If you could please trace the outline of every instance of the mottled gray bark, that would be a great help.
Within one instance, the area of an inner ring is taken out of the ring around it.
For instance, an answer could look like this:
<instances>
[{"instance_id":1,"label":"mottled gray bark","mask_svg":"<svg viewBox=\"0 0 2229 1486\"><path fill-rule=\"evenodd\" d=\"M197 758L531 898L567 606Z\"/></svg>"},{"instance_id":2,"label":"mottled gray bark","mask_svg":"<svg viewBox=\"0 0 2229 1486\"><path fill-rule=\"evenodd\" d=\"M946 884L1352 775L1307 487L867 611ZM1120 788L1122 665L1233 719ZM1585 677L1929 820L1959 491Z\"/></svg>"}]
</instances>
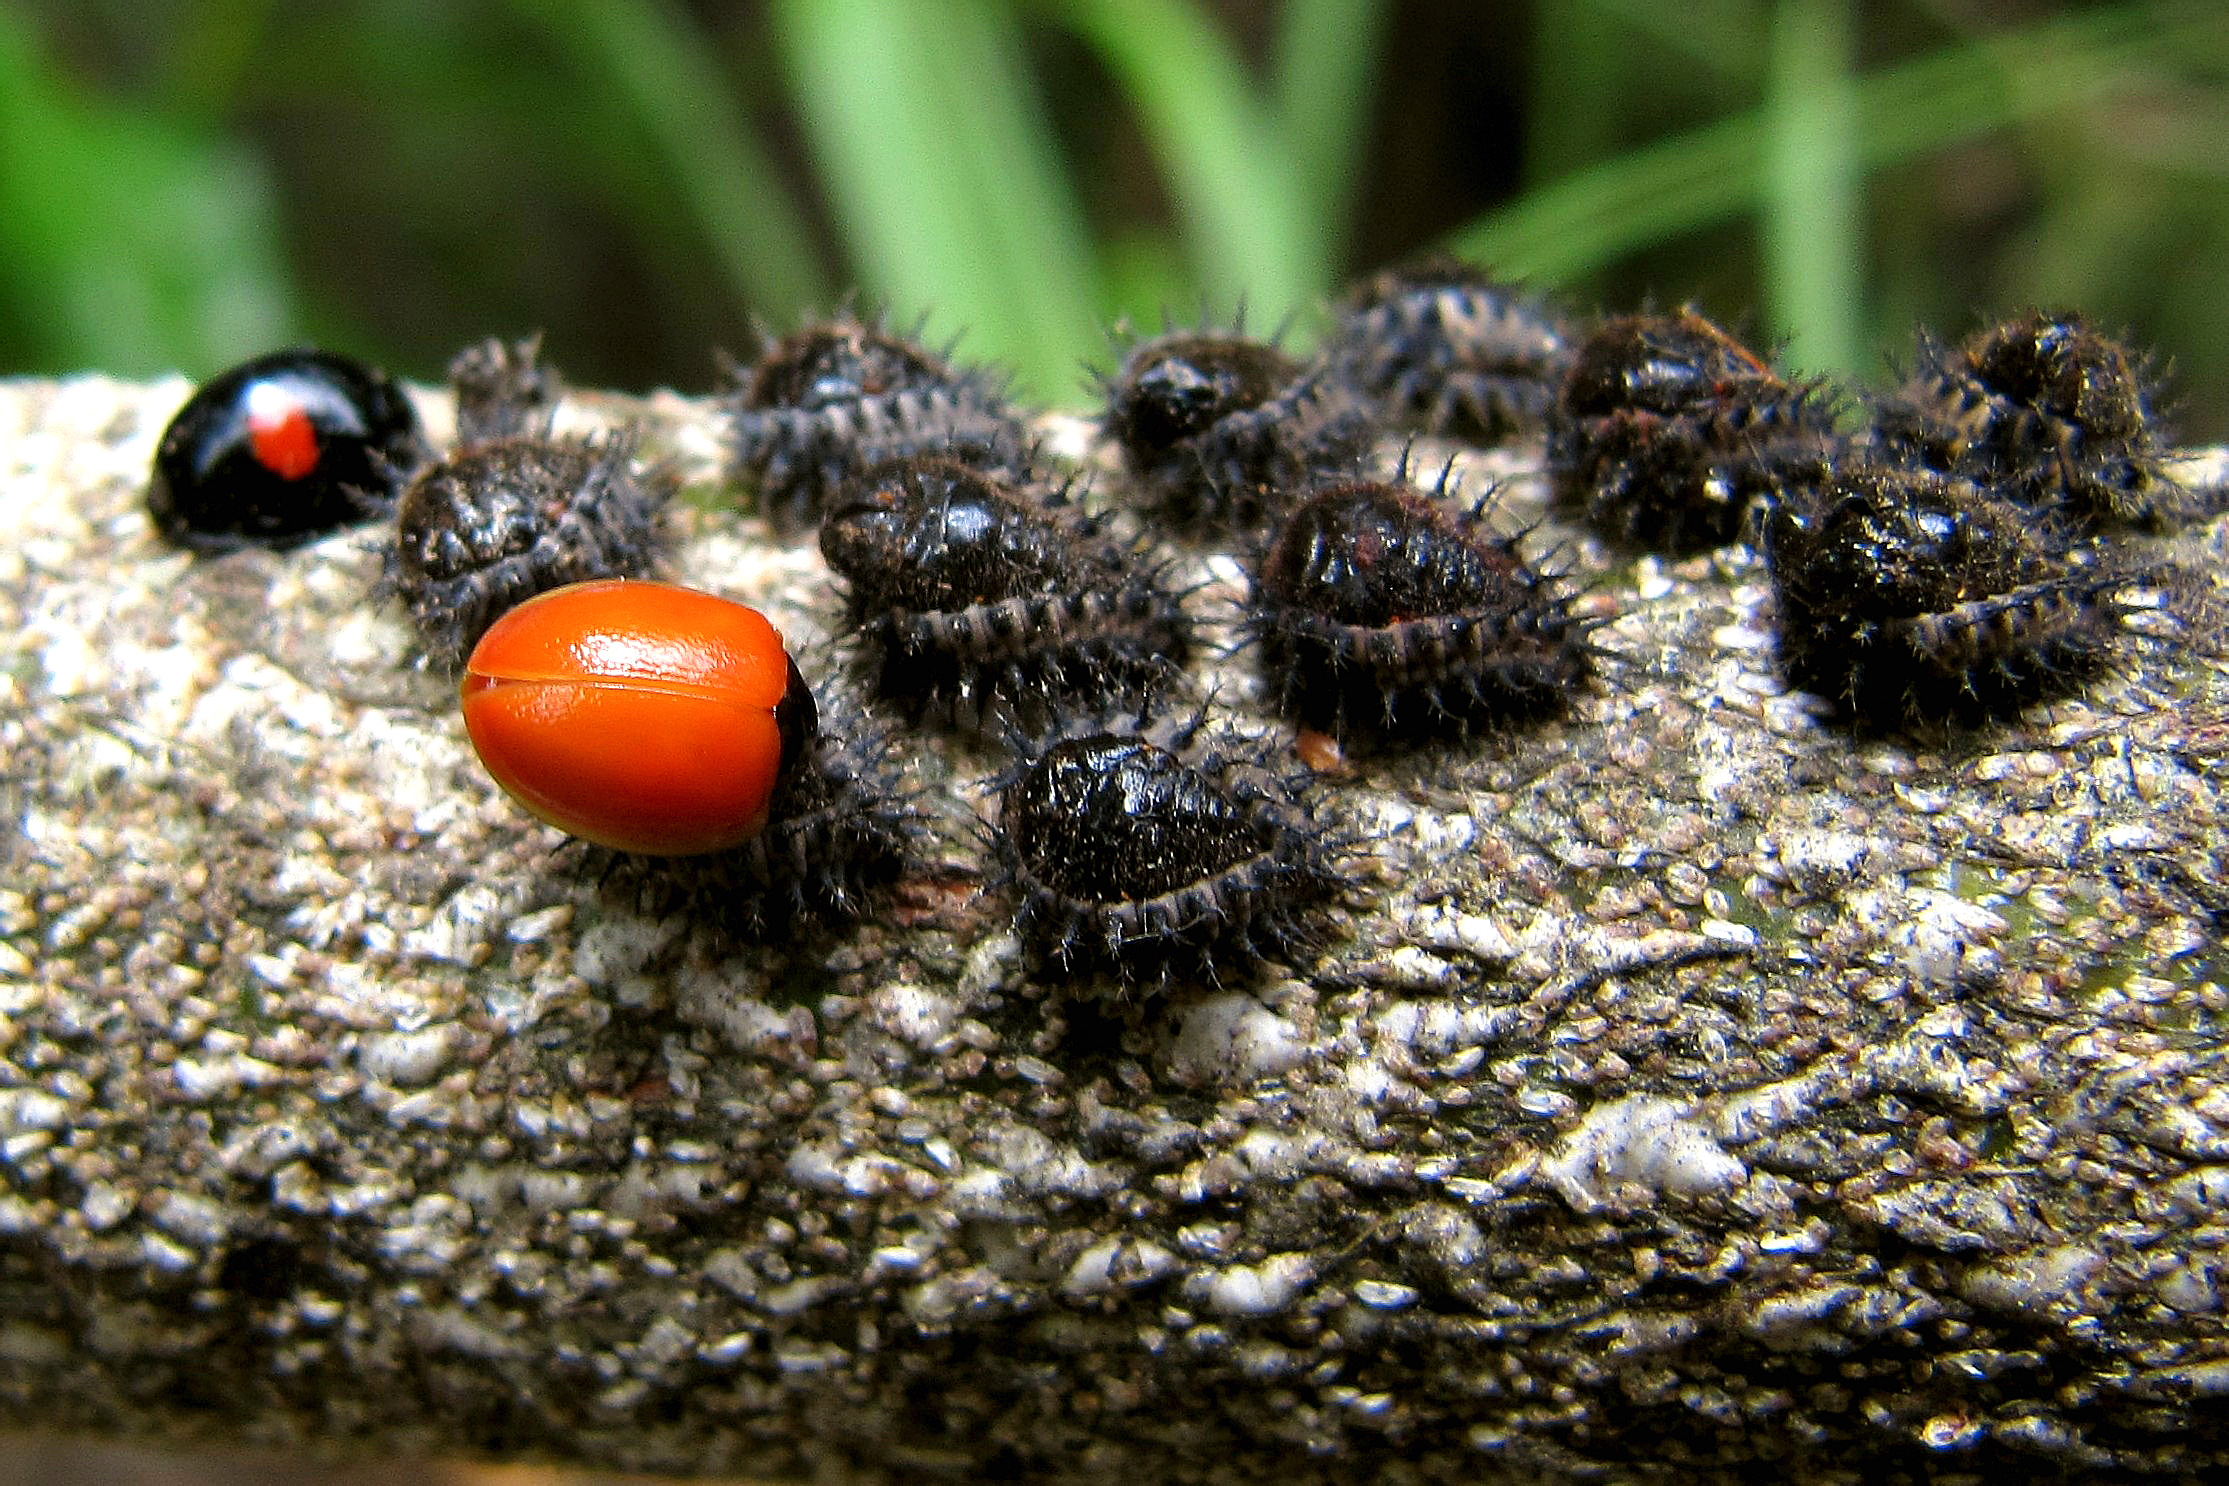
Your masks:
<instances>
[{"instance_id":1,"label":"mottled gray bark","mask_svg":"<svg viewBox=\"0 0 2229 1486\"><path fill-rule=\"evenodd\" d=\"M1612 662L1569 719L1476 748L1374 762L1314 789L1326 814L1361 837L1353 904L1318 961L1243 984L1106 1006L1033 988L969 826L996 751L899 734L941 833L883 920L824 943L750 947L712 923L657 919L504 801L471 759L445 685L412 668L368 532L284 554L195 559L160 547L138 505L155 435L185 389L87 380L0 386L0 791L0 1414L13 1425L383 1452L494 1452L680 1471L1218 1480L1952 1476L2012 1469L2188 1472L2229 1467L2220 1394L2229 1390L2229 1084L2222 1057L2229 682L2174 612L2135 621L2122 673L2082 697L1981 735L1853 743L1774 679L1762 571L1741 551L1681 565L1616 563L1576 545ZM680 576L764 603L794 640L824 632L835 611L818 556L719 505L706 410L671 398L589 412L641 416L704 484L686 519ZM1243 580L1203 561L1199 608L1225 625ZM1253 721L1245 655L1226 660L1219 708ZM2218 570L2219 524L2174 539L2181 561Z\"/></svg>"}]
</instances>

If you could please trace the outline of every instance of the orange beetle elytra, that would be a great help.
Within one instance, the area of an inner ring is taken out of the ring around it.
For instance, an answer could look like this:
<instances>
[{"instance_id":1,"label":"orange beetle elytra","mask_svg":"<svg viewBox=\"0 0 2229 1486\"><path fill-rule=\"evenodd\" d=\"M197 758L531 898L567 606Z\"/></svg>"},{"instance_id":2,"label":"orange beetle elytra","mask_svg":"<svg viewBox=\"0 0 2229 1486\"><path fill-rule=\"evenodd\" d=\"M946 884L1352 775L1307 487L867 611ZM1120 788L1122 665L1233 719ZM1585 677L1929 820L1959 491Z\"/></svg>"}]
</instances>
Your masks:
<instances>
[{"instance_id":1,"label":"orange beetle elytra","mask_svg":"<svg viewBox=\"0 0 2229 1486\"><path fill-rule=\"evenodd\" d=\"M483 763L505 791L538 818L566 832L615 849L651 855L692 855L740 845L764 830L777 785L818 728L814 700L770 622L754 609L712 594L660 583L615 579L572 584L523 602L492 625L472 651L460 689L466 728Z\"/></svg>"}]
</instances>

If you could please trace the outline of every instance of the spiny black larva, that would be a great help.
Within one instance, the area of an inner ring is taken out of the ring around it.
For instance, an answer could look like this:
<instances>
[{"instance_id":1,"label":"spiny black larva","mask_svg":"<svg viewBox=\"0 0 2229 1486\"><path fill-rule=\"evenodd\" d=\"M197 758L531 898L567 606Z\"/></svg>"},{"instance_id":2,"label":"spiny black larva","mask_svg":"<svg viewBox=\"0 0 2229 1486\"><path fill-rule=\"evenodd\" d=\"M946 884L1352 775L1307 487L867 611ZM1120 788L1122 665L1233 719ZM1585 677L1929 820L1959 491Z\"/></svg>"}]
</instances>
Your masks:
<instances>
[{"instance_id":1,"label":"spiny black larva","mask_svg":"<svg viewBox=\"0 0 2229 1486\"><path fill-rule=\"evenodd\" d=\"M1146 510L1169 531L1195 537L1259 531L1319 476L1353 471L1367 455L1377 434L1373 420L1356 396L1318 365L1304 367L1273 345L1234 332L1172 331L1134 346L1105 385L1104 430L1119 448L1129 478Z\"/></svg>"},{"instance_id":2,"label":"spiny black larva","mask_svg":"<svg viewBox=\"0 0 2229 1486\"><path fill-rule=\"evenodd\" d=\"M1217 983L1266 959L1290 957L1315 947L1327 910L1344 895L1347 847L1328 838L1301 807L1297 783L1271 766L1265 749L1228 738L1210 738L1198 718L1141 729L1133 719L1104 726L1079 722L1028 750L1028 756L995 783L999 817L993 836L1032 970L1050 977L1108 975L1124 987L1159 989L1177 981Z\"/></svg>"},{"instance_id":3,"label":"spiny black larva","mask_svg":"<svg viewBox=\"0 0 2229 1486\"><path fill-rule=\"evenodd\" d=\"M451 360L447 374L455 403L456 445L463 447L505 438L549 434L564 390L560 374L540 357L540 333L515 342L493 336L465 348Z\"/></svg>"},{"instance_id":4,"label":"spiny black larva","mask_svg":"<svg viewBox=\"0 0 2229 1486\"><path fill-rule=\"evenodd\" d=\"M890 726L873 716L844 684L818 685L815 728L777 784L762 833L727 850L686 857L648 857L588 846L590 869L654 915L676 914L711 924L739 942L780 943L842 929L874 912L878 898L916 866L929 825L916 788L907 784ZM800 670L830 676L833 656L808 653Z\"/></svg>"},{"instance_id":5,"label":"spiny black larva","mask_svg":"<svg viewBox=\"0 0 2229 1486\"><path fill-rule=\"evenodd\" d=\"M1550 303L1463 261L1436 257L1376 275L1348 291L1323 354L1331 373L1360 394L1389 426L1488 446L1540 431L1577 354L1578 336L1567 318Z\"/></svg>"},{"instance_id":6,"label":"spiny black larva","mask_svg":"<svg viewBox=\"0 0 2229 1486\"><path fill-rule=\"evenodd\" d=\"M2138 577L2099 553L2075 550L2032 511L1959 477L1917 467L1854 466L1775 504L1764 521L1764 546L1776 589L1780 664L1791 682L1832 702L1855 730L1886 733L1908 724L1950 721L1972 724L2011 715L2030 702L2069 693L2110 667L2128 608L2121 596Z\"/></svg>"},{"instance_id":7,"label":"spiny black larva","mask_svg":"<svg viewBox=\"0 0 2229 1486\"><path fill-rule=\"evenodd\" d=\"M1978 332L1953 349L1922 333L1913 374L1902 387L1880 401L1873 420L1877 457L1890 461L1907 458L1975 480L2083 531L2124 524L2157 529L2199 513L2194 495L2164 472L2154 381L2147 358L2088 326L2080 315L2030 311Z\"/></svg>"},{"instance_id":8,"label":"spiny black larva","mask_svg":"<svg viewBox=\"0 0 2229 1486\"><path fill-rule=\"evenodd\" d=\"M1541 717L1562 710L1593 672L1588 623L1574 617L1560 581L1535 571L1521 555L1516 537L1494 533L1482 508L1454 509L1446 473L1430 495L1405 482L1350 481L1322 487L1293 512L1255 570L1249 624L1276 707L1305 725L1345 740L1394 741L1467 736L1479 728Z\"/></svg>"},{"instance_id":9,"label":"spiny black larva","mask_svg":"<svg viewBox=\"0 0 2229 1486\"><path fill-rule=\"evenodd\" d=\"M734 436L733 469L740 480L754 488L760 508L785 535L811 529L846 479L887 460L925 452L943 454L987 470L1021 477L1030 465L1030 438L1025 417L1011 406L999 379L979 368L962 367L902 336L846 313L775 340L752 366L732 369L738 388L725 401Z\"/></svg>"},{"instance_id":10,"label":"spiny black larva","mask_svg":"<svg viewBox=\"0 0 2229 1486\"><path fill-rule=\"evenodd\" d=\"M1557 504L1620 545L1681 555L1726 544L1738 536L1753 503L1790 483L1820 479L1839 455L1832 407L1818 387L1789 383L1749 349L1691 308L1672 315L1644 314L1608 318L1586 337L1550 417L1547 461Z\"/></svg>"},{"instance_id":11,"label":"spiny black larva","mask_svg":"<svg viewBox=\"0 0 2229 1486\"><path fill-rule=\"evenodd\" d=\"M979 729L998 711L1040 724L1078 705L1105 707L1144 697L1175 679L1191 647L1191 625L1159 562L1139 545L1118 543L1057 492L1040 495L945 456L917 456L885 463L852 481L822 519L821 548L830 566L845 579L848 621L864 639L877 690L918 718L927 713Z\"/></svg>"},{"instance_id":12,"label":"spiny black larva","mask_svg":"<svg viewBox=\"0 0 2229 1486\"><path fill-rule=\"evenodd\" d=\"M636 433L625 429L597 437L550 433L556 379L539 362L537 340L506 344L494 340L466 349L452 365L458 382L460 430L472 437L419 474L402 494L383 587L400 598L417 631L428 662L455 672L493 621L525 599L567 584L598 578L650 576L666 549L662 514L679 481L663 464L638 468Z\"/></svg>"}]
</instances>

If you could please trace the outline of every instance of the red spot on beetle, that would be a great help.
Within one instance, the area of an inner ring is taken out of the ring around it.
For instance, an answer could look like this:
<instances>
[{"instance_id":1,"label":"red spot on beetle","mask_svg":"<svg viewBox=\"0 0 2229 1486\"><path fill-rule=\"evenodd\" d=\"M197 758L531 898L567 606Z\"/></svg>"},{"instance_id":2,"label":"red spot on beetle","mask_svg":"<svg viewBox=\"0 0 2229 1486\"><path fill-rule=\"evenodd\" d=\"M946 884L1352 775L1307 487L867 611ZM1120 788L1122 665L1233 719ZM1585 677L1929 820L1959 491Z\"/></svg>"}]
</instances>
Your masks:
<instances>
[{"instance_id":1,"label":"red spot on beetle","mask_svg":"<svg viewBox=\"0 0 2229 1486\"><path fill-rule=\"evenodd\" d=\"M299 480L311 474L320 462L321 450L317 430L306 405L291 390L275 381L253 383L246 393L246 423L251 452L258 462L283 480Z\"/></svg>"}]
</instances>

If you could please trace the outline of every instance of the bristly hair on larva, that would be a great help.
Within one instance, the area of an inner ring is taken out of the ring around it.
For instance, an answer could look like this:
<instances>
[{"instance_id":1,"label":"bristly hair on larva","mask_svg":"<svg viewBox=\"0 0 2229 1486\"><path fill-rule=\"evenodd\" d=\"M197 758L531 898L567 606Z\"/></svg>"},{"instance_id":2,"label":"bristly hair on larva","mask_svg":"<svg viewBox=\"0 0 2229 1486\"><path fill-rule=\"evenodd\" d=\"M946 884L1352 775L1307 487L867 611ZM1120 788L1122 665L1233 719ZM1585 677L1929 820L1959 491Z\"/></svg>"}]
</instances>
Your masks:
<instances>
[{"instance_id":1,"label":"bristly hair on larva","mask_svg":"<svg viewBox=\"0 0 2229 1486\"><path fill-rule=\"evenodd\" d=\"M447 456L420 471L400 498L381 589L401 600L419 636L424 660L443 671L456 672L486 629L518 603L559 586L598 578L654 576L666 554L665 510L680 482L668 465L638 459L639 437L631 428L595 436L552 433L558 377L540 361L538 337L513 343L489 340L465 349L453 363L462 440Z\"/></svg>"},{"instance_id":2,"label":"bristly hair on larva","mask_svg":"<svg viewBox=\"0 0 2229 1486\"><path fill-rule=\"evenodd\" d=\"M2166 473L2157 386L2149 358L2070 313L2029 311L1978 332L1951 348L1922 332L1912 373L1900 387L1876 402L1871 435L1875 457L1884 462L1913 461L1976 481L2079 532L2126 525L2158 531L2204 513L2207 501Z\"/></svg>"},{"instance_id":3,"label":"bristly hair on larva","mask_svg":"<svg viewBox=\"0 0 2229 1486\"><path fill-rule=\"evenodd\" d=\"M1161 561L1140 541L1119 541L1058 489L1019 484L942 455L919 455L884 463L851 481L822 518L821 551L844 582L848 622L861 639L876 691L919 720L928 717L974 730L999 729L1002 719L1038 727L1076 707L1108 707L1151 698L1177 682L1193 641L1191 623Z\"/></svg>"},{"instance_id":4,"label":"bristly hair on larva","mask_svg":"<svg viewBox=\"0 0 2229 1486\"><path fill-rule=\"evenodd\" d=\"M512 342L493 336L468 346L451 359L447 376L455 403L456 445L463 447L499 439L551 433L555 412L565 390L559 372L541 357L542 337L539 332Z\"/></svg>"},{"instance_id":5,"label":"bristly hair on larva","mask_svg":"<svg viewBox=\"0 0 2229 1486\"><path fill-rule=\"evenodd\" d=\"M1780 662L1790 682L1833 703L1841 720L1858 732L1887 733L1918 723L1977 723L2011 716L2032 702L2070 694L2112 666L2128 609L2124 596L2143 576L2108 553L2076 547L2032 510L1965 479L1925 468L1854 465L1774 506L1763 522L1763 544L1775 586Z\"/></svg>"},{"instance_id":6,"label":"bristly hair on larva","mask_svg":"<svg viewBox=\"0 0 2229 1486\"><path fill-rule=\"evenodd\" d=\"M1258 533L1319 477L1357 470L1375 443L1376 423L1357 396L1319 364L1303 365L1271 343L1251 338L1236 326L1228 331L1172 330L1129 347L1114 375L1105 379L1102 429L1120 452L1129 485L1138 502L1162 531L1193 538Z\"/></svg>"},{"instance_id":7,"label":"bristly hair on larva","mask_svg":"<svg viewBox=\"0 0 2229 1486\"><path fill-rule=\"evenodd\" d=\"M816 681L817 725L776 787L763 832L738 846L696 856L654 858L589 846L589 870L648 913L683 915L738 943L788 943L838 933L874 911L884 893L919 866L930 827L918 784L910 781L891 724L873 715L842 680ZM837 675L834 657L823 651L807 654L800 668L822 679Z\"/></svg>"},{"instance_id":8,"label":"bristly hair on larva","mask_svg":"<svg viewBox=\"0 0 2229 1486\"><path fill-rule=\"evenodd\" d=\"M851 476L891 459L930 452L956 458L982 470L1019 478L1029 473L1031 446L1027 415L1011 403L1002 379L982 368L966 366L884 326L846 311L769 342L754 364L729 367L737 388L724 399L734 438L732 469L779 532L793 536L815 528L825 505Z\"/></svg>"},{"instance_id":9,"label":"bristly hair on larva","mask_svg":"<svg viewBox=\"0 0 2229 1486\"><path fill-rule=\"evenodd\" d=\"M1569 587L1560 576L1539 572L1521 555L1519 534L1499 534L1490 521L1491 497L1462 507L1447 468L1429 493L1409 482L1405 461L1395 481L1340 481L1321 486L1292 513L1255 566L1247 625L1277 710L1346 744L1414 743L1456 738L1551 715L1566 708L1592 676L1596 655L1586 636L1596 623L1573 615Z\"/></svg>"},{"instance_id":10,"label":"bristly hair on larva","mask_svg":"<svg viewBox=\"0 0 2229 1486\"><path fill-rule=\"evenodd\" d=\"M1072 720L1051 735L1013 742L1020 761L994 783L997 821L985 829L1001 862L998 886L1010 895L1033 974L1053 979L1094 981L1119 992L1213 985L1252 974L1260 961L1304 955L1319 946L1329 911L1345 897L1352 845L1327 834L1302 804L1303 781L1274 766L1267 747L1209 727L1198 715L1148 724L1133 716Z\"/></svg>"},{"instance_id":11,"label":"bristly hair on larva","mask_svg":"<svg viewBox=\"0 0 2229 1486\"><path fill-rule=\"evenodd\" d=\"M1549 300L1452 256L1435 256L1372 276L1351 288L1341 301L1322 355L1327 369L1373 407L1387 427L1489 446L1540 432L1577 355L1579 335L1568 317Z\"/></svg>"},{"instance_id":12,"label":"bristly hair on larva","mask_svg":"<svg viewBox=\"0 0 2229 1486\"><path fill-rule=\"evenodd\" d=\"M1748 347L1691 308L1671 315L1645 313L1606 319L1586 337L1551 415L1546 458L1558 505L1613 541L1630 548L1684 555L1727 544L1740 535L1754 505L1785 486L1821 478L1841 454L1832 399L1819 384L1790 383Z\"/></svg>"}]
</instances>

